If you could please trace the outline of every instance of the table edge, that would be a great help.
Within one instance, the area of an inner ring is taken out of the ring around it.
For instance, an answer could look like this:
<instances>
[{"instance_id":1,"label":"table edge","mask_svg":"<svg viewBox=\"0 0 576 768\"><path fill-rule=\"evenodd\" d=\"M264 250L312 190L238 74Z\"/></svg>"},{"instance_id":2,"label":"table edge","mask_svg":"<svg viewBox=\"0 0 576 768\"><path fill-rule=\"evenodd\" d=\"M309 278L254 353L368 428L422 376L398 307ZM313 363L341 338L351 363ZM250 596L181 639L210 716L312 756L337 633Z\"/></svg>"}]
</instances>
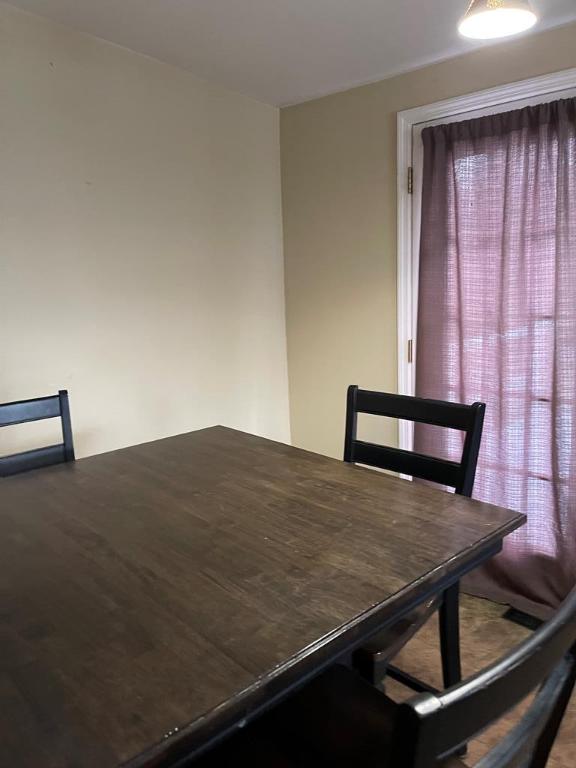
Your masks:
<instances>
[{"instance_id":1,"label":"table edge","mask_svg":"<svg viewBox=\"0 0 576 768\"><path fill-rule=\"evenodd\" d=\"M209 729L207 724L215 717L230 710L230 715L244 702L248 703L267 686L276 683L284 676L288 676L298 667L340 641L345 647L333 651L332 656L339 656L366 641L366 637L348 638L361 626L378 617L392 601L407 603L393 616L382 620L378 626L370 630L368 637L395 621L426 598L431 588L435 595L487 560L499 551L506 536L523 526L527 520L526 514L516 512L513 519L506 522L479 541L478 546L451 558L427 573L425 577L413 581L383 601L372 606L345 623L311 643L239 693L235 698L232 706L229 699L222 702L199 718L179 728L178 733L170 736L124 762L121 768L176 768L181 760L189 760L207 749L290 694L298 684L286 686L283 692L252 708L246 706L246 712L233 716L230 723L204 743L193 746L193 742L203 728ZM304 670L298 676L300 684L313 677L328 664L324 662ZM409 598L426 586L416 603ZM182 752L186 753L170 758L169 752Z\"/></svg>"}]
</instances>

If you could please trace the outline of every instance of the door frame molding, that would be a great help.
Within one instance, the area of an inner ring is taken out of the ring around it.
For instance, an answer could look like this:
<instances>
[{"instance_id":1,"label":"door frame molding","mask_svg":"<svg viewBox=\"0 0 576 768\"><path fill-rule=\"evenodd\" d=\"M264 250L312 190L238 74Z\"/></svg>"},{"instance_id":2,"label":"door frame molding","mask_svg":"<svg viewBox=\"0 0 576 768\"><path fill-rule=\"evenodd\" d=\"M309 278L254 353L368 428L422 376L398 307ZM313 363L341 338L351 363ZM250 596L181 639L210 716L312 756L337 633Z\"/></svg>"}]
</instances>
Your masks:
<instances>
[{"instance_id":1,"label":"door frame molding","mask_svg":"<svg viewBox=\"0 0 576 768\"><path fill-rule=\"evenodd\" d=\"M467 113L517 101L522 101L576 87L576 68L566 70L488 89L398 112L397 117L397 338L398 390L400 394L413 395L415 363L408 360L408 349L411 341L413 361L416 336L416 298L414 294L416 267L413 244L415 236L414 229L412 203L413 198L408 189L408 174L413 162L413 128L419 124L435 120L461 117L465 120ZM411 423L399 422L399 447L409 450L412 446L412 434Z\"/></svg>"}]
</instances>

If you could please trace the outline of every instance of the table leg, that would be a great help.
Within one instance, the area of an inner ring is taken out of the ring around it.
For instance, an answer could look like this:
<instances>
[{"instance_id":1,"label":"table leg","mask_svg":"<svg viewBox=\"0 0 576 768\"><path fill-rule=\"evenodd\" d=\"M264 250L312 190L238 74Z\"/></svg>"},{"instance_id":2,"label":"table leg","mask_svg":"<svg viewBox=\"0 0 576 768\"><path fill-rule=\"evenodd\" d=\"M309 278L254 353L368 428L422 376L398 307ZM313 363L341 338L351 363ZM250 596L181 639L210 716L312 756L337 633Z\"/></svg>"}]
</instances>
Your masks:
<instances>
[{"instance_id":1,"label":"table leg","mask_svg":"<svg viewBox=\"0 0 576 768\"><path fill-rule=\"evenodd\" d=\"M461 679L460 637L459 616L459 599L460 585L458 581L445 591L439 613L439 624L441 653L444 689L449 688L459 683Z\"/></svg>"}]
</instances>

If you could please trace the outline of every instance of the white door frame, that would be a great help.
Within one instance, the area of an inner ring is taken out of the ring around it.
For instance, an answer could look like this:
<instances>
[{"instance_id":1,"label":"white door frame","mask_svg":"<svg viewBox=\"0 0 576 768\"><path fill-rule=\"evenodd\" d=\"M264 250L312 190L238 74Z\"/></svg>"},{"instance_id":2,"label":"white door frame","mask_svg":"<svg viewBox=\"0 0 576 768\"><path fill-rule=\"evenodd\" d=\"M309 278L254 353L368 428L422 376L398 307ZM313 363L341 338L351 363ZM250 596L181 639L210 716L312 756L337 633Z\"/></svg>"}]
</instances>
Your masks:
<instances>
[{"instance_id":1,"label":"white door frame","mask_svg":"<svg viewBox=\"0 0 576 768\"><path fill-rule=\"evenodd\" d=\"M486 113L493 112L498 105L515 103L512 108L520 108L550 95L549 100L563 97L558 92L576 88L576 68L529 79L399 112L397 118L397 303L398 351L398 390L400 394L411 395L415 394L415 355L417 316L417 284L418 266L416 245L419 239L420 221L420 206L415 204L413 190L421 194L420 167L415 162L415 156L421 149L414 146L413 136L416 127L436 121L452 122ZM412 448L413 427L410 422L400 421L399 426L399 443L401 448L408 450ZM408 182L410 173L410 189Z\"/></svg>"}]
</instances>

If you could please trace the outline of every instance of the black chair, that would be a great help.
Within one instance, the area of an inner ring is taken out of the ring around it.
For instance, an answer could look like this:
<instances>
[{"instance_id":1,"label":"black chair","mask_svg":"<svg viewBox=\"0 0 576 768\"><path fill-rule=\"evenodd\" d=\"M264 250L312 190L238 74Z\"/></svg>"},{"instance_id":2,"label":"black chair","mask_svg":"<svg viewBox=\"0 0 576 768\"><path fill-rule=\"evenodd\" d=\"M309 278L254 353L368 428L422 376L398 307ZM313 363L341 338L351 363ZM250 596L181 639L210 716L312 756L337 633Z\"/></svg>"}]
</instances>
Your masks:
<instances>
[{"instance_id":1,"label":"black chair","mask_svg":"<svg viewBox=\"0 0 576 768\"><path fill-rule=\"evenodd\" d=\"M0 457L0 477L11 475L29 470L74 460L74 453L72 432L69 407L68 394L67 390L61 390L57 395L29 400L0 404L0 427L53 418L60 418L62 431L63 443L7 456Z\"/></svg>"},{"instance_id":2,"label":"black chair","mask_svg":"<svg viewBox=\"0 0 576 768\"><path fill-rule=\"evenodd\" d=\"M569 596L554 618L498 662L449 690L438 694L422 693L399 706L351 670L341 666L332 667L275 709L192 765L198 768L227 768L234 765L303 768L328 766L338 768L465 768L457 754L464 745L502 717L533 692L537 692L526 713L501 741L476 764L475 768L545 768L576 682L576 588Z\"/></svg>"},{"instance_id":3,"label":"black chair","mask_svg":"<svg viewBox=\"0 0 576 768\"><path fill-rule=\"evenodd\" d=\"M348 387L344 461L393 471L454 488L455 492L468 497L472 494L484 420L485 404L479 403L468 405L362 390L355 385ZM439 609L439 625L444 687L448 688L461 680L459 625L459 583L457 582L437 598L430 601L397 624L374 638L370 644L355 654L355 664L364 677L375 684L385 673L419 692L434 691L432 687L387 663L391 659L435 610ZM455 462L357 440L357 419L359 412L460 430L465 436L461 461Z\"/></svg>"}]
</instances>

